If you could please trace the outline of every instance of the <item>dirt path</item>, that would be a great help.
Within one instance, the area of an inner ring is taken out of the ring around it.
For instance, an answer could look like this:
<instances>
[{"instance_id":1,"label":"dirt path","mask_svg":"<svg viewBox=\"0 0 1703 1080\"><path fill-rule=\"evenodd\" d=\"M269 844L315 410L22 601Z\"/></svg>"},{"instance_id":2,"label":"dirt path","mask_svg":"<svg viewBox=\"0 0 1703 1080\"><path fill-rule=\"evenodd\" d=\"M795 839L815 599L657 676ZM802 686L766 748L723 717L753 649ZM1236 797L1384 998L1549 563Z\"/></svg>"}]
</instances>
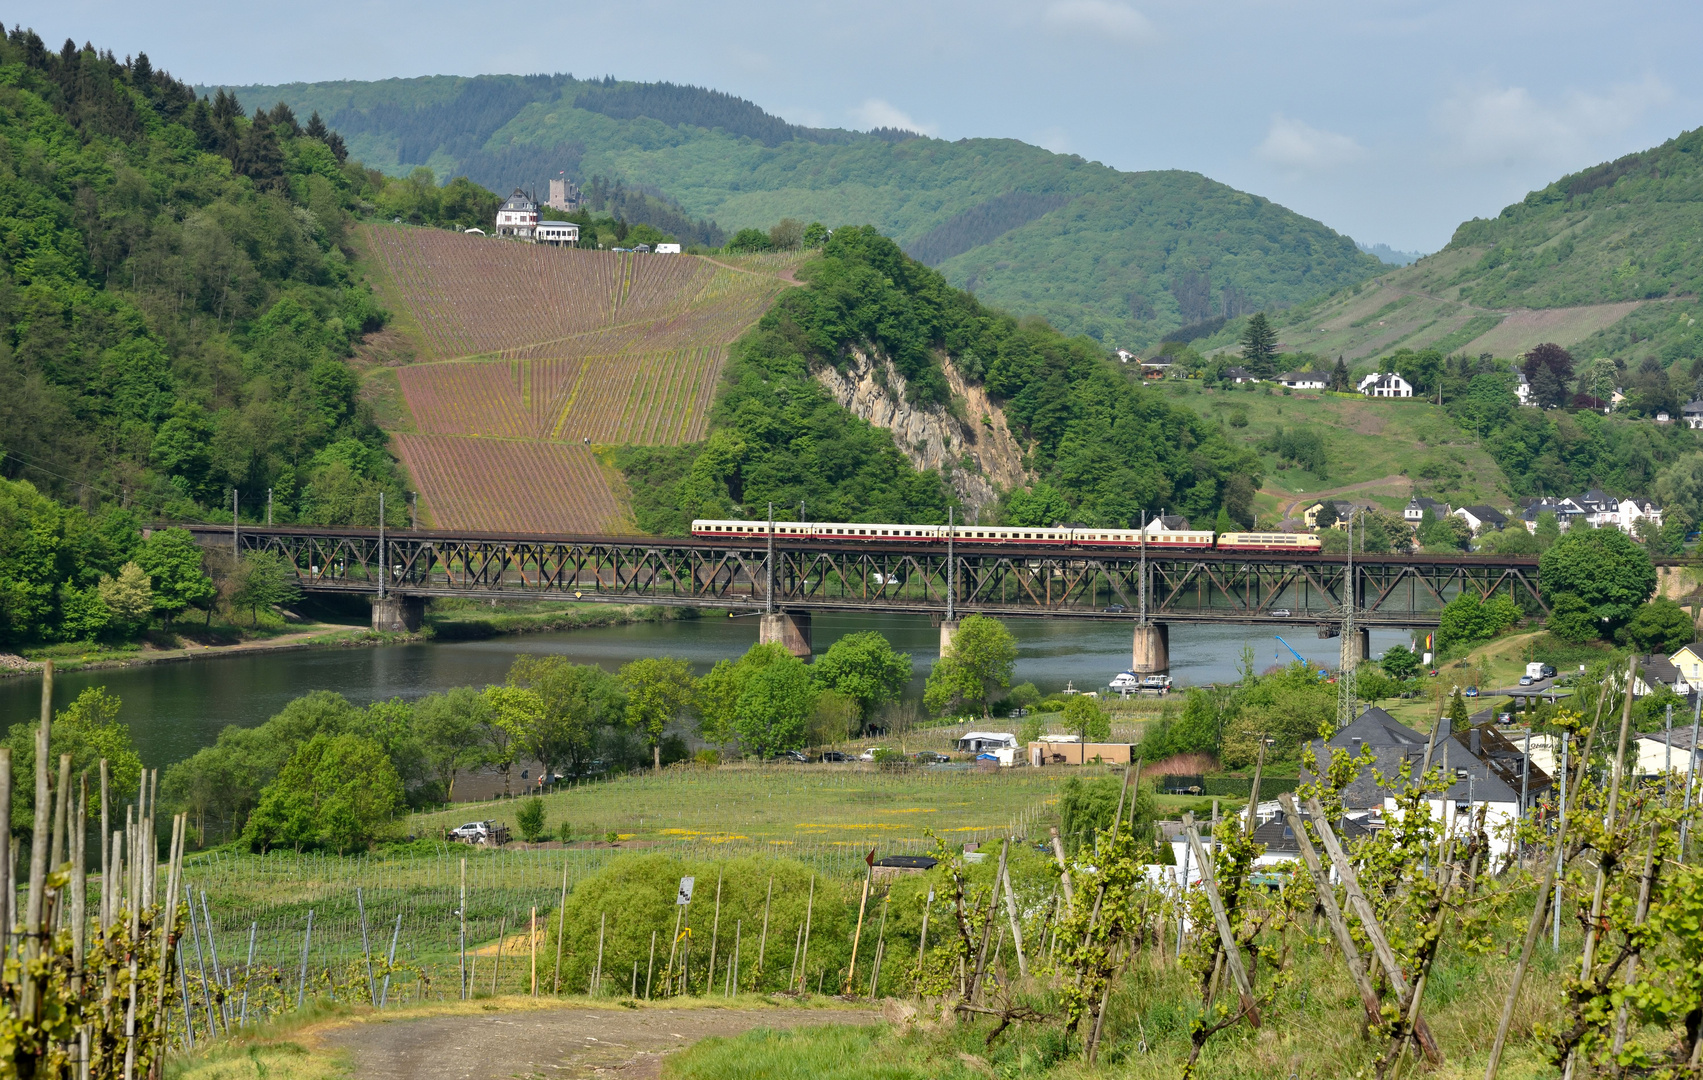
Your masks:
<instances>
[{"instance_id":1,"label":"dirt path","mask_svg":"<svg viewBox=\"0 0 1703 1080\"><path fill-rule=\"evenodd\" d=\"M1272 491L1268 493L1282 499L1291 500L1282 506L1283 519L1288 520L1294 518L1299 510L1322 499L1336 497L1381 486L1398 485L1407 482L1407 478L1399 475L1391 475L1385 477L1353 484L1311 492L1296 496L1286 493Z\"/></svg>"},{"instance_id":2,"label":"dirt path","mask_svg":"<svg viewBox=\"0 0 1703 1080\"><path fill-rule=\"evenodd\" d=\"M631 1080L650 1080L660 1075L663 1057L706 1037L736 1035L758 1027L782 1028L826 1024L868 1025L882 1020L879 1010L802 1009L566 1007L359 1023L325 1030L316 1040L322 1045L350 1051L357 1080L504 1080L539 1076L573 1078L605 1076Z\"/></svg>"}]
</instances>

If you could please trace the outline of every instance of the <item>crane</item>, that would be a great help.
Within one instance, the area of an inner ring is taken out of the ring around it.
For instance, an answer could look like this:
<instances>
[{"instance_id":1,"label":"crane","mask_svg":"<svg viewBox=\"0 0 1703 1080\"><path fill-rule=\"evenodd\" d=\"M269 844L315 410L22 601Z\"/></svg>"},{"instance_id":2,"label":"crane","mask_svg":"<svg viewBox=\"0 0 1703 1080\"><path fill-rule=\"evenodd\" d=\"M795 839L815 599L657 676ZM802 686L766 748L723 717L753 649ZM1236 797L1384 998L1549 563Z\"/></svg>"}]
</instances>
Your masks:
<instances>
[{"instance_id":1,"label":"crane","mask_svg":"<svg viewBox=\"0 0 1703 1080\"><path fill-rule=\"evenodd\" d=\"M1291 646L1279 635L1274 635L1275 640L1294 657L1296 661L1311 668L1310 662ZM1324 679L1326 672L1321 668L1318 672L1319 678ZM1274 661L1280 659L1280 654L1274 654Z\"/></svg>"}]
</instances>

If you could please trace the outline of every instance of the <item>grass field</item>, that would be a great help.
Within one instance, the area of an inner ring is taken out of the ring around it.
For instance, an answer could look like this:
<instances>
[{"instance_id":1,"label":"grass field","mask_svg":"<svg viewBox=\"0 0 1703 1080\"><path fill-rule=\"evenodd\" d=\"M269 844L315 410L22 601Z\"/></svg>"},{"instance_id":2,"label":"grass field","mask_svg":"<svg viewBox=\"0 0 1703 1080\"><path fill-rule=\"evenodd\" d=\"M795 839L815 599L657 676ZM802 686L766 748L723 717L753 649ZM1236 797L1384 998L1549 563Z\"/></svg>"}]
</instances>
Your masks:
<instances>
[{"instance_id":1,"label":"grass field","mask_svg":"<svg viewBox=\"0 0 1703 1080\"><path fill-rule=\"evenodd\" d=\"M1209 418L1223 420L1231 437L1255 448L1278 428L1316 431L1325 438L1328 469L1323 477L1293 466L1271 454L1263 454L1266 478L1257 507L1261 515L1280 515L1286 507L1331 493L1366 499L1398 512L1415 491L1444 498L1453 505L1505 498L1506 480L1492 458L1479 447L1477 440L1435 405L1415 400L1376 400L1354 396L1301 392L1286 395L1262 383L1250 389L1212 389L1191 381L1166 381L1162 388L1174 399Z\"/></svg>"},{"instance_id":2,"label":"grass field","mask_svg":"<svg viewBox=\"0 0 1703 1080\"><path fill-rule=\"evenodd\" d=\"M397 441L398 452L421 493L421 514L437 527L530 532L631 532L618 477L599 463L589 446L670 445L702 439L728 346L789 286L801 255L706 258L554 249L430 229L376 225L359 229L358 243L379 295L395 316L381 343L360 358L365 398Z\"/></svg>"}]
</instances>

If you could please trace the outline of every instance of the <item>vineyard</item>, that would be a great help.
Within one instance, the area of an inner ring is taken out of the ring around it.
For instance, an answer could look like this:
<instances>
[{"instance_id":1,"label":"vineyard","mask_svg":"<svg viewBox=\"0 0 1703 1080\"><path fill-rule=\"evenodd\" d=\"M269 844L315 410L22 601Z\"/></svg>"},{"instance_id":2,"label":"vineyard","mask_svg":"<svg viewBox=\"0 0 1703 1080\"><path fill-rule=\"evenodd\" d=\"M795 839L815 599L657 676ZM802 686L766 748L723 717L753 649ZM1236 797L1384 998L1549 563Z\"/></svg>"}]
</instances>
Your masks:
<instances>
[{"instance_id":1,"label":"vineyard","mask_svg":"<svg viewBox=\"0 0 1703 1080\"><path fill-rule=\"evenodd\" d=\"M624 531L627 515L599 458L583 445L412 434L393 435L393 446L430 506L436 527L477 531L532 533L569 532L612 533Z\"/></svg>"},{"instance_id":2,"label":"vineyard","mask_svg":"<svg viewBox=\"0 0 1703 1080\"><path fill-rule=\"evenodd\" d=\"M623 531L623 502L589 445L672 445L704 438L711 400L731 342L757 320L789 281L798 256L679 257L547 248L438 230L378 225L361 232L379 286L423 361L393 369L417 434L396 435L396 447L422 495L422 507L433 526L491 531L566 532Z\"/></svg>"}]
</instances>

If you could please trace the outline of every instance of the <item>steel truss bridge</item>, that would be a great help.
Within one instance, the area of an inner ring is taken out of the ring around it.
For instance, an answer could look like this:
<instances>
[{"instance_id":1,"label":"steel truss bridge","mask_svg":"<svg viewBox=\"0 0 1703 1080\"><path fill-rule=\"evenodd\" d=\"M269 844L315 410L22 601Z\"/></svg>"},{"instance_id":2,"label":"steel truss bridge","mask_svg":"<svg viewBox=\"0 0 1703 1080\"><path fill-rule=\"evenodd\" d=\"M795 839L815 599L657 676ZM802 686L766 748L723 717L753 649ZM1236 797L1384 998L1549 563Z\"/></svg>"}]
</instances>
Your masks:
<instances>
[{"instance_id":1,"label":"steel truss bridge","mask_svg":"<svg viewBox=\"0 0 1703 1080\"><path fill-rule=\"evenodd\" d=\"M949 581L955 614L1135 619L1142 607L1140 552L978 545L915 545L774 539L771 587L768 542L693 538L495 535L438 531L389 531L296 527L189 526L204 546L274 554L294 569L300 587L311 592L377 594L406 598L542 599L763 611L771 606L781 611L886 611L946 615ZM1146 560L1147 617L1160 622L1337 623L1351 588L1346 555L1150 551ZM1533 557L1360 555L1352 563L1355 622L1360 627L1416 628L1436 625L1444 604L1463 593L1508 595L1527 611L1546 614Z\"/></svg>"}]
</instances>

